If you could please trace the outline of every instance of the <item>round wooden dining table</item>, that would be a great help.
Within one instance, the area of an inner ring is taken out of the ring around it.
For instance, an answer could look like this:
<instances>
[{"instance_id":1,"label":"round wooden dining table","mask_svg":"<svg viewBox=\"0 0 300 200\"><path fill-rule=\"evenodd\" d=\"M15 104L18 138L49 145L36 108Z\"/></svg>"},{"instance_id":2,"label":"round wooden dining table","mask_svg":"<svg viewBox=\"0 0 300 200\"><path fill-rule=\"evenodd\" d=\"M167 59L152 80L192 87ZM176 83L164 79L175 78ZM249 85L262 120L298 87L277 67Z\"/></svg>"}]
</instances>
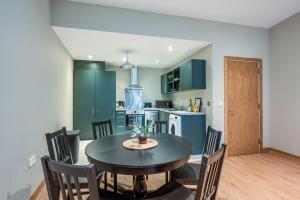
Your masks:
<instances>
[{"instance_id":1,"label":"round wooden dining table","mask_svg":"<svg viewBox=\"0 0 300 200\"><path fill-rule=\"evenodd\" d=\"M86 146L85 153L88 158L89 162L95 165L95 167L105 171L117 174L132 175L136 177L133 189L134 197L145 197L147 193L147 186L145 180L145 175L165 172L173 170L182 166L189 160L192 149L191 143L181 137L173 135L160 133L155 133L150 135L149 137L158 141L158 145L154 148L143 150L131 150L123 147L123 142L131 138L131 134L113 135L97 139Z\"/></svg>"}]
</instances>

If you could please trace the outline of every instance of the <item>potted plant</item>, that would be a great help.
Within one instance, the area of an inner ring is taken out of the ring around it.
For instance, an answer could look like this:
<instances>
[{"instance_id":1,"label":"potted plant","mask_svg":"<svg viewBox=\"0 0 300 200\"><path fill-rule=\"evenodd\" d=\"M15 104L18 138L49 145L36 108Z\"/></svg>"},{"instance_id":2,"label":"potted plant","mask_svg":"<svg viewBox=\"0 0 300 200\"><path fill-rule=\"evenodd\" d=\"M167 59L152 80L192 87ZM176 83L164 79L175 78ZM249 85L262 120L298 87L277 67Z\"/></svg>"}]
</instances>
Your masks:
<instances>
[{"instance_id":1,"label":"potted plant","mask_svg":"<svg viewBox=\"0 0 300 200\"><path fill-rule=\"evenodd\" d=\"M134 130L133 128L134 133L132 133L131 137L137 137L139 141L139 144L146 144L147 142L148 135L150 127L151 128L153 128L153 123L154 125L153 121L151 121L145 126L139 124L135 124L134 126Z\"/></svg>"}]
</instances>

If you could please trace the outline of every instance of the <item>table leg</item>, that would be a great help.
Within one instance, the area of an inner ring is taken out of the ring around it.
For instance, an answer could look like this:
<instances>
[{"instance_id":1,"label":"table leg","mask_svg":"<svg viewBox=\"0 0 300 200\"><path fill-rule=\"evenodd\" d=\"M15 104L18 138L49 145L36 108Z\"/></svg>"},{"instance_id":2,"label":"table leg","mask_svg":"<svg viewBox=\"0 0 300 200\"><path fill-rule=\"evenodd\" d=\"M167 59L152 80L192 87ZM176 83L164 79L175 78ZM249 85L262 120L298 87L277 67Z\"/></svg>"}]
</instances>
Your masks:
<instances>
[{"instance_id":1,"label":"table leg","mask_svg":"<svg viewBox=\"0 0 300 200\"><path fill-rule=\"evenodd\" d=\"M142 198L146 197L147 191L147 187L145 179L145 176L143 175L138 175L135 177L135 181L133 189L134 196L137 198Z\"/></svg>"}]
</instances>

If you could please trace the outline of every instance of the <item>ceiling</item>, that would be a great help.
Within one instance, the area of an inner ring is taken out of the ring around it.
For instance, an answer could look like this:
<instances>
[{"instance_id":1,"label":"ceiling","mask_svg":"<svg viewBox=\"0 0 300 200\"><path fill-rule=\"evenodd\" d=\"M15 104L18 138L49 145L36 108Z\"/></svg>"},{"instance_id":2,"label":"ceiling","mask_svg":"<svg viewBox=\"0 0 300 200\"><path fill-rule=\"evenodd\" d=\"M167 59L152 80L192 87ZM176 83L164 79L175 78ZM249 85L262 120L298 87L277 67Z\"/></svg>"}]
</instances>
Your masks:
<instances>
[{"instance_id":1,"label":"ceiling","mask_svg":"<svg viewBox=\"0 0 300 200\"><path fill-rule=\"evenodd\" d=\"M129 62L140 67L163 68L168 68L173 66L200 50L209 44L208 42L175 39L156 37L143 36L137 35L117 33L105 32L59 27L52 27L73 58L78 59L87 60L89 56L92 56L92 60L96 60L105 61L114 66L119 66L125 61L126 51L129 51ZM169 52L169 46L173 46L173 50Z\"/></svg>"},{"instance_id":2,"label":"ceiling","mask_svg":"<svg viewBox=\"0 0 300 200\"><path fill-rule=\"evenodd\" d=\"M108 6L124 8L151 12L179 16L197 18L232 23L267 28L269 28L296 13L300 11L300 0L70 0L73 1L97 4Z\"/></svg>"}]
</instances>

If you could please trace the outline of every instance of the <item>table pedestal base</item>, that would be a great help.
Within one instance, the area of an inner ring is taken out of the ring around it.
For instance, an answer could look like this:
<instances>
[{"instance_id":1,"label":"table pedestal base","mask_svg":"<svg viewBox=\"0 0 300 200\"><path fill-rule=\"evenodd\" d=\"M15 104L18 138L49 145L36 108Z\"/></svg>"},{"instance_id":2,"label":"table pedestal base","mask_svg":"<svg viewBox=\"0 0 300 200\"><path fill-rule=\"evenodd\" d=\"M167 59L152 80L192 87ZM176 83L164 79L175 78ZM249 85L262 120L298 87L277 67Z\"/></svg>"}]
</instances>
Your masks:
<instances>
[{"instance_id":1,"label":"table pedestal base","mask_svg":"<svg viewBox=\"0 0 300 200\"><path fill-rule=\"evenodd\" d=\"M145 176L143 175L137 175L135 178L134 186L133 189L134 197L137 198L142 198L146 197L147 193L147 187L145 179Z\"/></svg>"}]
</instances>

